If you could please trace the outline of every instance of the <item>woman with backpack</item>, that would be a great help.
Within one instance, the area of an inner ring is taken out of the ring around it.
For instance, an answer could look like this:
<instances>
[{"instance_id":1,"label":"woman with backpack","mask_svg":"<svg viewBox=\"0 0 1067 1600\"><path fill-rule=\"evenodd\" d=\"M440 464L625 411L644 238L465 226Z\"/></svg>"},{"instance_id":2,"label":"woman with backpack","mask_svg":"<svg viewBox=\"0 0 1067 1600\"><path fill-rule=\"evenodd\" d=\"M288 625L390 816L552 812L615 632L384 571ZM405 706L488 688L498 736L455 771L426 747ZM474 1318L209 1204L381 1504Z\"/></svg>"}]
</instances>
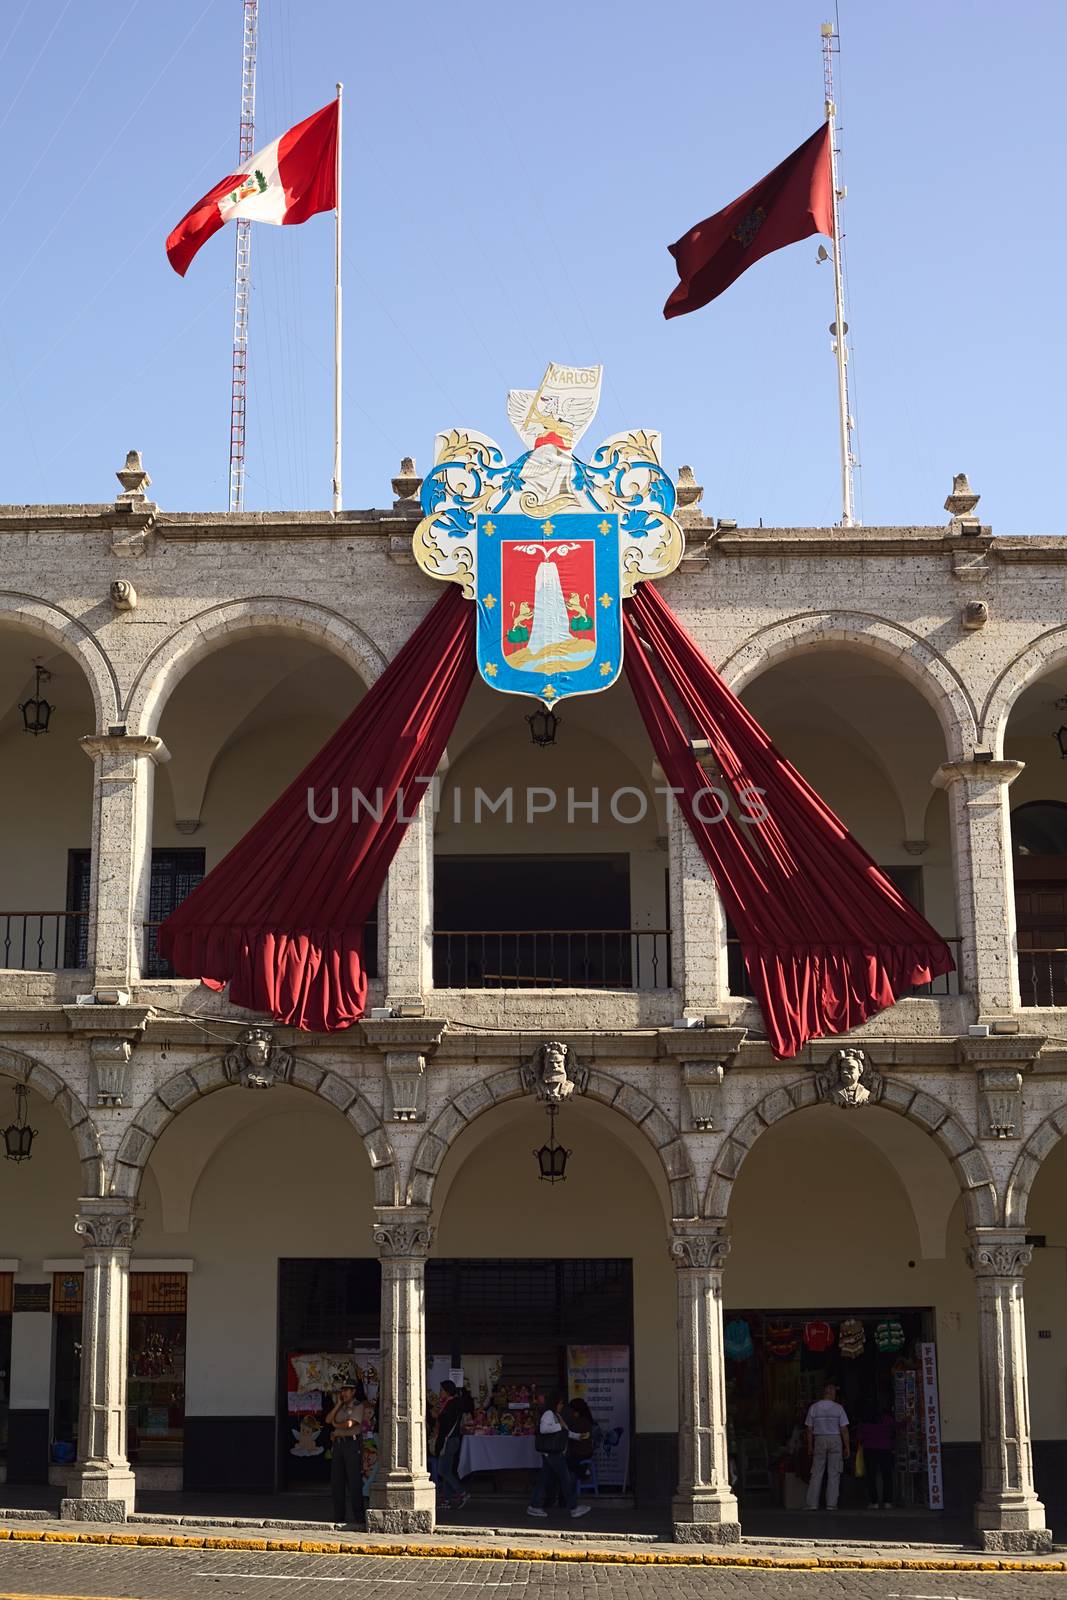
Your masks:
<instances>
[{"instance_id":1,"label":"woman with backpack","mask_svg":"<svg viewBox=\"0 0 1067 1600\"><path fill-rule=\"evenodd\" d=\"M568 1427L562 1392L557 1389L549 1394L539 1420L534 1446L541 1456L541 1471L531 1502L526 1508L528 1515L543 1518L548 1515L545 1508L551 1488L557 1488L563 1505L575 1519L588 1513L590 1505L578 1505L578 1484L567 1462L568 1442L580 1439L580 1434Z\"/></svg>"}]
</instances>

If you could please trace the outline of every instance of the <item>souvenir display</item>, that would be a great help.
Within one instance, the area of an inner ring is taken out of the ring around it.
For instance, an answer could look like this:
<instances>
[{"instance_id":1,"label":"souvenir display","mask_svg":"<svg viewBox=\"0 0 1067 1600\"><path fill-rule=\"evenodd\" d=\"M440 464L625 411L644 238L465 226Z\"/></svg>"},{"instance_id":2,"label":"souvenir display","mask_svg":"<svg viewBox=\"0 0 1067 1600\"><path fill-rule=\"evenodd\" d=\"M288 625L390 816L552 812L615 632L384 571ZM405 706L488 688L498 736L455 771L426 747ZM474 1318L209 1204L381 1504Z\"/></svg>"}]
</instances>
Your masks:
<instances>
[{"instance_id":1,"label":"souvenir display","mask_svg":"<svg viewBox=\"0 0 1067 1600\"><path fill-rule=\"evenodd\" d=\"M850 1317L843 1320L839 1329L839 1348L842 1356L849 1359L856 1359L862 1355L866 1342L866 1334L863 1323L857 1318Z\"/></svg>"},{"instance_id":2,"label":"souvenir display","mask_svg":"<svg viewBox=\"0 0 1067 1600\"><path fill-rule=\"evenodd\" d=\"M874 1337L877 1349L883 1353L894 1353L902 1349L906 1341L904 1332L899 1321L894 1318L890 1318L879 1322L875 1330Z\"/></svg>"},{"instance_id":3,"label":"souvenir display","mask_svg":"<svg viewBox=\"0 0 1067 1600\"><path fill-rule=\"evenodd\" d=\"M747 1360L754 1354L754 1347L748 1323L744 1319L734 1318L726 1324L724 1330L724 1350L727 1358L740 1361Z\"/></svg>"},{"instance_id":4,"label":"souvenir display","mask_svg":"<svg viewBox=\"0 0 1067 1600\"><path fill-rule=\"evenodd\" d=\"M789 1323L768 1323L765 1332L765 1348L768 1355L778 1360L789 1360L797 1353L798 1342L794 1329Z\"/></svg>"},{"instance_id":5,"label":"souvenir display","mask_svg":"<svg viewBox=\"0 0 1067 1600\"><path fill-rule=\"evenodd\" d=\"M823 1353L830 1349L834 1343L834 1334L830 1324L823 1320L817 1319L806 1323L803 1332L804 1346L813 1353Z\"/></svg>"}]
</instances>

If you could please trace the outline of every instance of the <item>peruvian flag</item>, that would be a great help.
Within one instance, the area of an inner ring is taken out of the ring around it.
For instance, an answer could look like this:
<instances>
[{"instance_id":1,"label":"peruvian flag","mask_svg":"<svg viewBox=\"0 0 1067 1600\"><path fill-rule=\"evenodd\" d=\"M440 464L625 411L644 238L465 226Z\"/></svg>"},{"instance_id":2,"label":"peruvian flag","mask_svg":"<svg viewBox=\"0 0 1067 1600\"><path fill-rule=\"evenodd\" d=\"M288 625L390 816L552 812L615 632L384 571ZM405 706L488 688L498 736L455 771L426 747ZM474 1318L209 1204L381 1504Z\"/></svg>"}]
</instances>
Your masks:
<instances>
[{"instance_id":1,"label":"peruvian flag","mask_svg":"<svg viewBox=\"0 0 1067 1600\"><path fill-rule=\"evenodd\" d=\"M231 219L245 219L282 225L301 223L317 213L333 209L336 204L336 177L338 102L334 100L252 156L245 166L222 180L190 209L166 240L166 250L171 266L183 277L195 255L210 236Z\"/></svg>"}]
</instances>

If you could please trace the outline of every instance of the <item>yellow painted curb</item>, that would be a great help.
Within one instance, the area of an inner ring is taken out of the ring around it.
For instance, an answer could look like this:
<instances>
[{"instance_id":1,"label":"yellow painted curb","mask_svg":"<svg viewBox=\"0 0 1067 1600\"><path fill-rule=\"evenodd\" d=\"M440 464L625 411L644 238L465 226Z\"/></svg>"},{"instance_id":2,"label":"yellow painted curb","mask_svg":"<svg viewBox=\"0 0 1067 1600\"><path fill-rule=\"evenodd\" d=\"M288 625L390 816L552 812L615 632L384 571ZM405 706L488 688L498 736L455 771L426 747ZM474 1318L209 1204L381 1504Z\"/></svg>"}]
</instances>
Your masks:
<instances>
[{"instance_id":1,"label":"yellow painted curb","mask_svg":"<svg viewBox=\"0 0 1067 1600\"><path fill-rule=\"evenodd\" d=\"M278 1552L400 1559L468 1560L639 1566L669 1566L796 1570L877 1570L951 1572L1067 1572L1067 1561L1062 1559L1025 1561L1014 1558L949 1557L909 1558L835 1556L774 1556L725 1551L684 1553L661 1550L608 1550L450 1544L437 1546L423 1543L392 1542L388 1544L245 1535L127 1533L0 1527L0 1539L27 1542L260 1552ZM23 1600L18 1596L0 1592L0 1600Z\"/></svg>"}]
</instances>

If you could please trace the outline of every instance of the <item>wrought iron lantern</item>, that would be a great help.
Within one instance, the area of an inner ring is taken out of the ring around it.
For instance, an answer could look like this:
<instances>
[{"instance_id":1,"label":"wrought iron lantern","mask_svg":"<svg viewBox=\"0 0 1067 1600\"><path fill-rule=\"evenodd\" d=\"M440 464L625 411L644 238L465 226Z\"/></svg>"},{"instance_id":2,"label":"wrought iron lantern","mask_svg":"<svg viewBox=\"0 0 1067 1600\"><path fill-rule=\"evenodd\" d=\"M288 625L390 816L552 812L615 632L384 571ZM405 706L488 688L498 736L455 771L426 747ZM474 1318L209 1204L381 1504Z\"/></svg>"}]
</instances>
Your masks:
<instances>
[{"instance_id":1,"label":"wrought iron lantern","mask_svg":"<svg viewBox=\"0 0 1067 1600\"><path fill-rule=\"evenodd\" d=\"M35 666L35 693L19 706L23 717L24 731L36 735L48 733L50 717L55 707L41 696L41 682L50 680L51 674L37 662Z\"/></svg>"},{"instance_id":2,"label":"wrought iron lantern","mask_svg":"<svg viewBox=\"0 0 1067 1600\"><path fill-rule=\"evenodd\" d=\"M1062 725L1055 734L1059 747L1061 758L1067 759L1067 725Z\"/></svg>"},{"instance_id":3,"label":"wrought iron lantern","mask_svg":"<svg viewBox=\"0 0 1067 1600\"><path fill-rule=\"evenodd\" d=\"M26 1121L26 1101L27 1091L24 1084L16 1084L14 1090L16 1105L16 1120L3 1130L6 1158L18 1162L30 1159L32 1144L38 1130L31 1128Z\"/></svg>"},{"instance_id":4,"label":"wrought iron lantern","mask_svg":"<svg viewBox=\"0 0 1067 1600\"><path fill-rule=\"evenodd\" d=\"M531 733L532 742L539 747L546 747L554 745L556 741L556 732L561 720L550 707L539 706L537 710L526 717Z\"/></svg>"},{"instance_id":5,"label":"wrought iron lantern","mask_svg":"<svg viewBox=\"0 0 1067 1600\"><path fill-rule=\"evenodd\" d=\"M549 1141L533 1152L538 1163L540 1180L553 1184L560 1181L565 1181L567 1162L572 1152L557 1143L555 1135L555 1119L557 1107L550 1104L548 1108L549 1124Z\"/></svg>"}]
</instances>

